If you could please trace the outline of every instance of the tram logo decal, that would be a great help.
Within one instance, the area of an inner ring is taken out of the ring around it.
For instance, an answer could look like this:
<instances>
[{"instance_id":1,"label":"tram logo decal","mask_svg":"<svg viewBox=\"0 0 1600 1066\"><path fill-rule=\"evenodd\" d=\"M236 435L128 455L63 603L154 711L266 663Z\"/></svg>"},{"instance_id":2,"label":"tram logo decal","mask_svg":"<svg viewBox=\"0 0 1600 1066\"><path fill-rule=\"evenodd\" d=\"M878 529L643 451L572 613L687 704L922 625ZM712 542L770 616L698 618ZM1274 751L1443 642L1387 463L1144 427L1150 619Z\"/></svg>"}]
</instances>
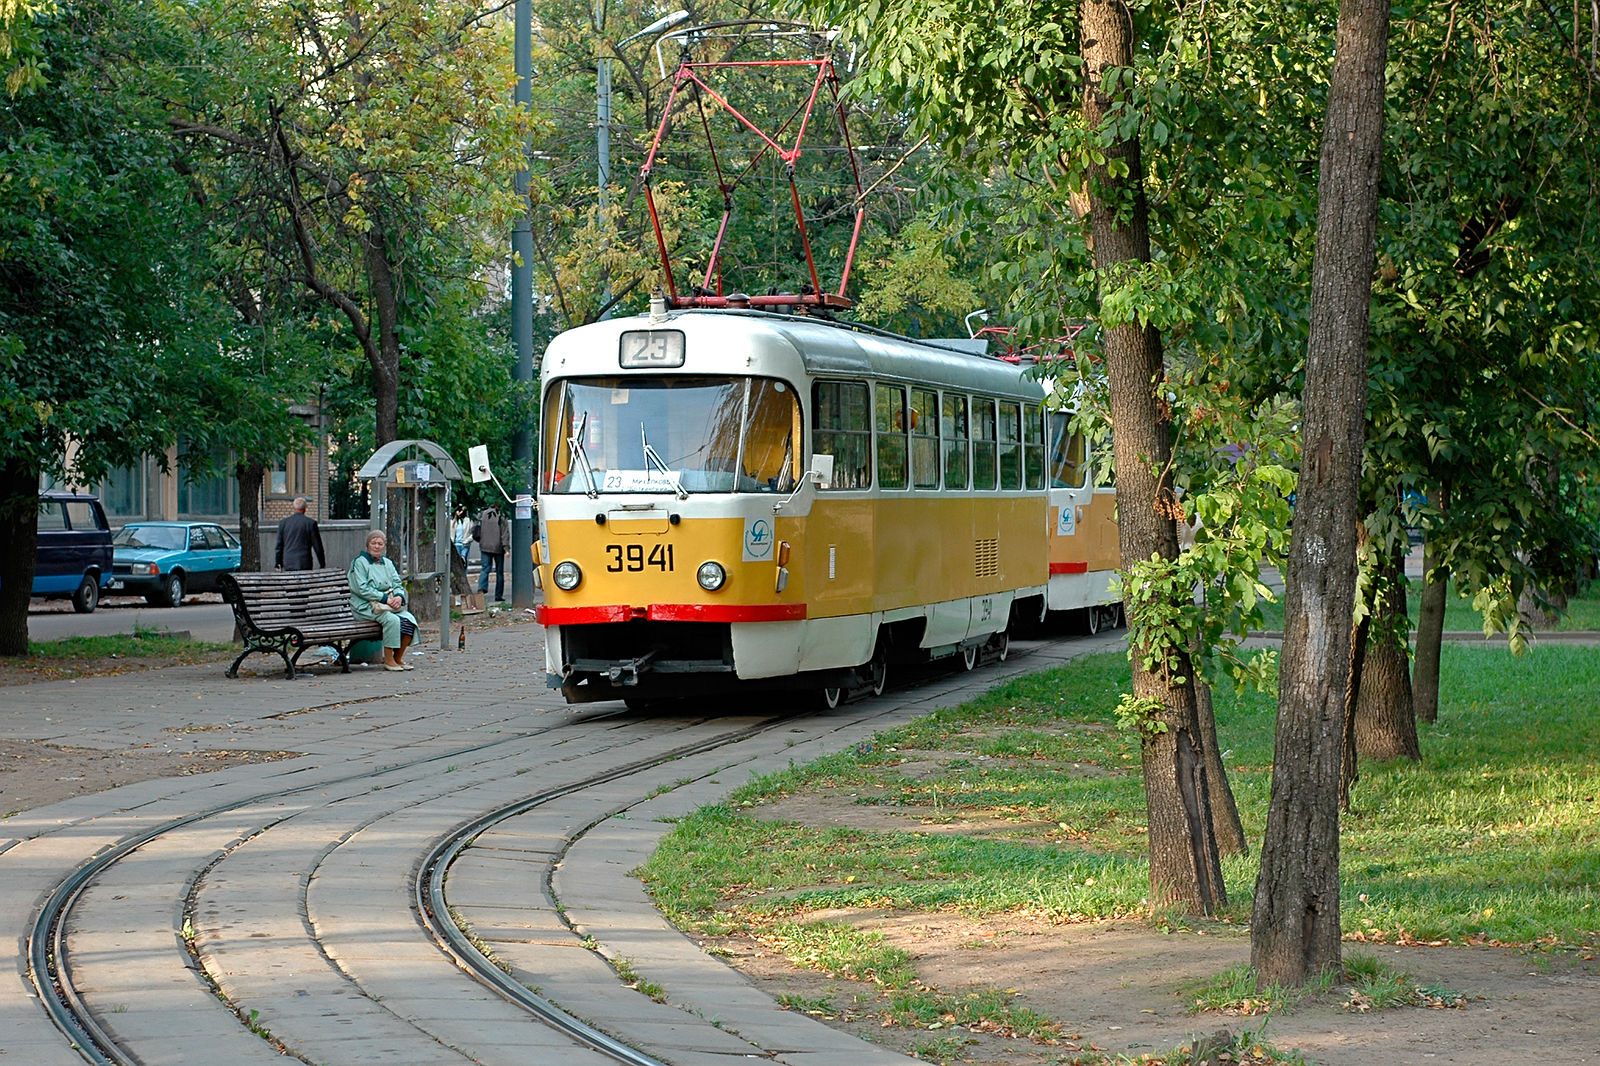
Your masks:
<instances>
[{"instance_id":1,"label":"tram logo decal","mask_svg":"<svg viewBox=\"0 0 1600 1066\"><path fill-rule=\"evenodd\" d=\"M773 542L773 533L770 520L763 518L746 519L744 538L744 547L743 560L747 562L761 562L772 558Z\"/></svg>"}]
</instances>

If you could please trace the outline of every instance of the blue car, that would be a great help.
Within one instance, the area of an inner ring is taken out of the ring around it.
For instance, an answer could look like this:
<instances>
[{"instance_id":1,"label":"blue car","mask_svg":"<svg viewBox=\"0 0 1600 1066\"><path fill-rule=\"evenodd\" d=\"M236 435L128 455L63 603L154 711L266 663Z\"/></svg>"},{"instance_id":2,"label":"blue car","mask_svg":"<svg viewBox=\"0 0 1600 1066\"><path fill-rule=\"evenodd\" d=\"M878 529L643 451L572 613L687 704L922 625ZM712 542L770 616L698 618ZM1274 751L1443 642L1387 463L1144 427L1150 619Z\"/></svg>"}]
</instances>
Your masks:
<instances>
[{"instance_id":1,"label":"blue car","mask_svg":"<svg viewBox=\"0 0 1600 1066\"><path fill-rule=\"evenodd\" d=\"M193 522L143 522L126 524L113 538L113 578L107 592L141 594L154 606L178 607L188 592L218 591L221 575L239 570L241 563L241 544L232 534L215 523Z\"/></svg>"}]
</instances>

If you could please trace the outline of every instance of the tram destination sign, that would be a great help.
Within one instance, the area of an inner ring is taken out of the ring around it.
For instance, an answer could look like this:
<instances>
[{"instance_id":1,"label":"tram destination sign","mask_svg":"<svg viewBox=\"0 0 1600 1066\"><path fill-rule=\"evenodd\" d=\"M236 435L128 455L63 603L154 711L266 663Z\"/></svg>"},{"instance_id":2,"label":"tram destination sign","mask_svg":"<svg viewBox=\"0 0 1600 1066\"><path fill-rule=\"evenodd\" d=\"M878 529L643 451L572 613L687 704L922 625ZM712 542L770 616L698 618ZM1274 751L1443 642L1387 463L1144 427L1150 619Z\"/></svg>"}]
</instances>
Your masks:
<instances>
[{"instance_id":1,"label":"tram destination sign","mask_svg":"<svg viewBox=\"0 0 1600 1066\"><path fill-rule=\"evenodd\" d=\"M685 362L685 334L677 330L624 331L620 338L619 362L621 369L661 369L682 367Z\"/></svg>"}]
</instances>

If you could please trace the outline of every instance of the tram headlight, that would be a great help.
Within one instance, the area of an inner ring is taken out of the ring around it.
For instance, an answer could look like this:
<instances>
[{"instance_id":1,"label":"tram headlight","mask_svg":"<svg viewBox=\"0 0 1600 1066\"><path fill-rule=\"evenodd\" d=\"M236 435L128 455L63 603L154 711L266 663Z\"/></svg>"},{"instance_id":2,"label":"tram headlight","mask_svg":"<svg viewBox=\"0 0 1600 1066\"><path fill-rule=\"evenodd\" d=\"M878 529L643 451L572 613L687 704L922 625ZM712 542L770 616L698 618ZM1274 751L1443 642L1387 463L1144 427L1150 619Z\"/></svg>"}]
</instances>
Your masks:
<instances>
[{"instance_id":1,"label":"tram headlight","mask_svg":"<svg viewBox=\"0 0 1600 1066\"><path fill-rule=\"evenodd\" d=\"M714 561L708 561L701 564L697 572L697 581L704 590L711 592L718 591L726 582L726 572L722 565Z\"/></svg>"},{"instance_id":2,"label":"tram headlight","mask_svg":"<svg viewBox=\"0 0 1600 1066\"><path fill-rule=\"evenodd\" d=\"M564 591L571 591L579 585L582 579L582 573L580 567L574 562L569 560L560 562L553 567L552 574L553 581L558 588Z\"/></svg>"}]
</instances>

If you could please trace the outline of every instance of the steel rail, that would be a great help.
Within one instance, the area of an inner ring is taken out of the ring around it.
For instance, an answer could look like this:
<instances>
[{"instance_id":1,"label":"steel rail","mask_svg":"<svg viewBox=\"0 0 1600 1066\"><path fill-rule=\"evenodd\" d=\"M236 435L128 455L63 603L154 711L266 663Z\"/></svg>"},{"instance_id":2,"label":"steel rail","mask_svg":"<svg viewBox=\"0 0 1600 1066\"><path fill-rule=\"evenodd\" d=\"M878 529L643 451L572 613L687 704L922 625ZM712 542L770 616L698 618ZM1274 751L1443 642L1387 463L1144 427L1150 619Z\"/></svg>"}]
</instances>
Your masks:
<instances>
[{"instance_id":1,"label":"steel rail","mask_svg":"<svg viewBox=\"0 0 1600 1066\"><path fill-rule=\"evenodd\" d=\"M307 784L284 791L264 792L177 818L122 839L88 859L57 885L38 910L28 937L29 975L46 1013L84 1059L96 1066L128 1066L138 1060L124 1052L100 1023L74 987L66 944L66 922L73 906L96 877L137 850L164 835L242 807L449 760L518 743L565 726L550 726L483 743Z\"/></svg>"},{"instance_id":2,"label":"steel rail","mask_svg":"<svg viewBox=\"0 0 1600 1066\"><path fill-rule=\"evenodd\" d=\"M665 764L745 740L809 714L783 715L721 736L625 764L581 780L549 790L465 822L436 842L423 859L415 882L414 903L417 917L461 968L508 1000L538 1016L544 1023L627 1066L663 1066L667 1065L570 1015L506 974L477 949L465 932L450 919L444 888L450 864L481 834L496 825L565 796L599 785L619 780ZM583 831L617 812L611 810Z\"/></svg>"}]
</instances>

